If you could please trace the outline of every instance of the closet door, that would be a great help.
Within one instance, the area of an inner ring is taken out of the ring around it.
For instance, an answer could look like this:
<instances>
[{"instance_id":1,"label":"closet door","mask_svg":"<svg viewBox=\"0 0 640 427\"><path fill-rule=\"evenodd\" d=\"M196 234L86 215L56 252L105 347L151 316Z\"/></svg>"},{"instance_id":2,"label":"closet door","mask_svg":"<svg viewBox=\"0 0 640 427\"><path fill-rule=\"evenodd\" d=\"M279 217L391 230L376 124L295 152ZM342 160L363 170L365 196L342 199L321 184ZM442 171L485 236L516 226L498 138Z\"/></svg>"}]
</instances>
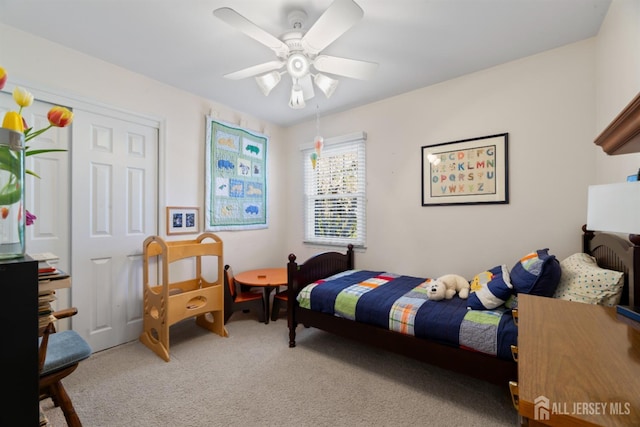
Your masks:
<instances>
[{"instance_id":1,"label":"closet door","mask_svg":"<svg viewBox=\"0 0 640 427\"><path fill-rule=\"evenodd\" d=\"M79 310L72 323L74 329L83 336L96 351L137 339L142 330L142 243L147 236L158 234L158 128L123 119L76 109L73 130L72 193L72 255L73 273L72 300Z\"/></svg>"}]
</instances>

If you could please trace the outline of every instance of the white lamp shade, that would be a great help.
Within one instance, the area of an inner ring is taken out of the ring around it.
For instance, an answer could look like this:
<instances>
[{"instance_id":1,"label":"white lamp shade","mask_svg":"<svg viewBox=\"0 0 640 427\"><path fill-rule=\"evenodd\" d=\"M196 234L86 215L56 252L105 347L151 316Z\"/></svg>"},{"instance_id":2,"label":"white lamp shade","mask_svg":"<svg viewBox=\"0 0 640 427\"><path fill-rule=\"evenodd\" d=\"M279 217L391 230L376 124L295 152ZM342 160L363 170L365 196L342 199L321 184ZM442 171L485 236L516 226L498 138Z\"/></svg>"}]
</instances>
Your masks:
<instances>
[{"instance_id":1,"label":"white lamp shade","mask_svg":"<svg viewBox=\"0 0 640 427\"><path fill-rule=\"evenodd\" d=\"M289 106L294 109L300 109L305 107L304 94L302 88L299 84L294 84L292 87L291 95L289 103Z\"/></svg>"},{"instance_id":2,"label":"white lamp shade","mask_svg":"<svg viewBox=\"0 0 640 427\"><path fill-rule=\"evenodd\" d=\"M314 76L314 81L317 87L324 93L327 98L330 98L336 89L338 85L338 80L333 79L323 74L319 73Z\"/></svg>"},{"instance_id":3,"label":"white lamp shade","mask_svg":"<svg viewBox=\"0 0 640 427\"><path fill-rule=\"evenodd\" d=\"M594 231L603 231L621 233L640 234L640 182L625 182L621 183L589 186L588 195L587 229Z\"/></svg>"},{"instance_id":4,"label":"white lamp shade","mask_svg":"<svg viewBox=\"0 0 640 427\"><path fill-rule=\"evenodd\" d=\"M273 71L268 73L261 76L256 76L255 79L258 85L265 96L268 96L271 90L280 82L281 76L278 71Z\"/></svg>"}]
</instances>

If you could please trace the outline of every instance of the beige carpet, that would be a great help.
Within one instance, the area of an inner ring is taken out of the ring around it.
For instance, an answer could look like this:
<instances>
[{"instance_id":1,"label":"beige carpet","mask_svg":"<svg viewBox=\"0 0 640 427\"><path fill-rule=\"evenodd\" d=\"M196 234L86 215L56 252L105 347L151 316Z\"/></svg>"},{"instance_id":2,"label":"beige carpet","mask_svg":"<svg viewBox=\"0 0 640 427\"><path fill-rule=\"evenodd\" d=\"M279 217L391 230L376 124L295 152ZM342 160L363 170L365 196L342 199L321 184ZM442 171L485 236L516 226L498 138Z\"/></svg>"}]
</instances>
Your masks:
<instances>
[{"instance_id":1,"label":"beige carpet","mask_svg":"<svg viewBox=\"0 0 640 427\"><path fill-rule=\"evenodd\" d=\"M266 325L258 322L252 314L235 313L228 322L229 338L223 338L199 328L191 319L171 327L171 361L166 363L138 341L93 354L64 383L84 426L339 426L399 426L418 425L441 426L514 426L518 417L511 404L506 385L498 387L350 341L313 329L298 328L297 348L288 348L288 332L284 318ZM51 425L57 427L66 426L62 412L45 399L41 405Z\"/></svg>"}]
</instances>

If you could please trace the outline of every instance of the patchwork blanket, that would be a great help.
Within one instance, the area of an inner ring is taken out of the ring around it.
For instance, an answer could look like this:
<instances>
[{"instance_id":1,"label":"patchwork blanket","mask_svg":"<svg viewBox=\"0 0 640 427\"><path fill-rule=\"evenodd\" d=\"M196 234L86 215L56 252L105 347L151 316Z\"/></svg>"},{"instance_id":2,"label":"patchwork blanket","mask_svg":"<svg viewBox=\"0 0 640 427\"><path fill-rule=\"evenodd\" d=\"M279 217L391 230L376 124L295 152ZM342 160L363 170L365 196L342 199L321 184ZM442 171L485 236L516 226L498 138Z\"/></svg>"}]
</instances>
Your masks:
<instances>
[{"instance_id":1,"label":"patchwork blanket","mask_svg":"<svg viewBox=\"0 0 640 427\"><path fill-rule=\"evenodd\" d=\"M338 316L449 345L485 353L505 359L512 359L510 345L516 343L517 331L510 310L502 306L493 310L467 310L467 302L455 296L452 300L432 301L427 298L426 288L429 279L401 275L380 271L358 270L350 270L310 284L301 290L297 299L301 307Z\"/></svg>"}]
</instances>

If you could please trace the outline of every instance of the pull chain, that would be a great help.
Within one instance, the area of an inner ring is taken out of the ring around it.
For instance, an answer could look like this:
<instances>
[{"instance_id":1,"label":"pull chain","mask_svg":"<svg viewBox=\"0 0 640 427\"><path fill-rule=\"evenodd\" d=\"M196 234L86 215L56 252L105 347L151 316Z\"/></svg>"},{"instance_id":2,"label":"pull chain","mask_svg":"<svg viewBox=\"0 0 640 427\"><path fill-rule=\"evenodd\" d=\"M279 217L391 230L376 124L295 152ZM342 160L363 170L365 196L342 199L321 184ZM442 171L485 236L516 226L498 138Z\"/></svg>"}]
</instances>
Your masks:
<instances>
[{"instance_id":1,"label":"pull chain","mask_svg":"<svg viewBox=\"0 0 640 427\"><path fill-rule=\"evenodd\" d=\"M320 107L316 106L316 136L314 139L314 144L315 152L310 155L311 160L313 169L315 170L318 158L320 158L323 146L323 138L320 134L320 121L319 108Z\"/></svg>"}]
</instances>

